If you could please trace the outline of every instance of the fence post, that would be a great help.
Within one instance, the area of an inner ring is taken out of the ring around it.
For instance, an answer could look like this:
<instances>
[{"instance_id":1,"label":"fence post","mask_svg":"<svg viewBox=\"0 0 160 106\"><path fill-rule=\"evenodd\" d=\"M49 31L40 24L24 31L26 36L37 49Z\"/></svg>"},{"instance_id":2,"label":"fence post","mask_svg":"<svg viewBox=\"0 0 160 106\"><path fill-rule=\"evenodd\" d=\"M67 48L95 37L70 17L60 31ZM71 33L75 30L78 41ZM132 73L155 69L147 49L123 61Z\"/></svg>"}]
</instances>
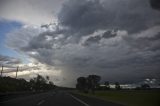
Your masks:
<instances>
[{"instance_id":1,"label":"fence post","mask_svg":"<svg viewBox=\"0 0 160 106\"><path fill-rule=\"evenodd\" d=\"M16 80L17 78L17 74L19 67L18 65L17 67L16 76Z\"/></svg>"},{"instance_id":2,"label":"fence post","mask_svg":"<svg viewBox=\"0 0 160 106\"><path fill-rule=\"evenodd\" d=\"M3 66L2 64L1 76L2 77L3 70Z\"/></svg>"}]
</instances>

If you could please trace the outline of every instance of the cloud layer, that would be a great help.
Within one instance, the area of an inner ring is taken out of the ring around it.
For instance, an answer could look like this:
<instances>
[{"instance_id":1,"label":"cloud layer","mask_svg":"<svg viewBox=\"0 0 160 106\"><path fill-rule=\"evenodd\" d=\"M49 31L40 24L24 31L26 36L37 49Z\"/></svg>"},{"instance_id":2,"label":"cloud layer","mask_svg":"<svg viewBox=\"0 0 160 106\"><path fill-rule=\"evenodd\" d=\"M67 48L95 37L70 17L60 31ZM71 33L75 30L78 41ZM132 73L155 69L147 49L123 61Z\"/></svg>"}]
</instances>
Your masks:
<instances>
[{"instance_id":1,"label":"cloud layer","mask_svg":"<svg viewBox=\"0 0 160 106\"><path fill-rule=\"evenodd\" d=\"M69 86L75 84L75 80L78 76L92 74L97 74L102 76L103 80L118 81L125 83L133 83L148 78L152 79L153 78L158 79L160 74L159 71L160 67L160 36L160 22L159 18L160 16L160 12L152 9L149 4L149 1L143 0L109 0L105 1L91 0L68 0L63 6L61 10L58 14L58 24L52 24L44 26L39 27L35 26L26 26L18 30L16 30L8 34L6 44L11 48L17 51L23 52L30 57L44 64L52 66L56 69L62 71L61 74Z\"/></svg>"},{"instance_id":2,"label":"cloud layer","mask_svg":"<svg viewBox=\"0 0 160 106\"><path fill-rule=\"evenodd\" d=\"M100 29L116 28L120 29L124 29L130 32L137 32L150 27L154 26L155 24L159 24L159 12L154 10L150 7L149 1L144 0L138 1L140 0L133 0L135 1L129 0L106 0L108 1L103 0L99 1L100 0L80 0L82 1L74 0L70 0L64 4L58 16L58 20L59 19L61 24L70 28L71 31L75 33L81 33L80 35L91 33L95 30Z\"/></svg>"},{"instance_id":3,"label":"cloud layer","mask_svg":"<svg viewBox=\"0 0 160 106\"><path fill-rule=\"evenodd\" d=\"M2 66L15 65L21 63L21 61L22 60L18 59L12 57L1 55L0 56L0 66L4 65Z\"/></svg>"},{"instance_id":4,"label":"cloud layer","mask_svg":"<svg viewBox=\"0 0 160 106\"><path fill-rule=\"evenodd\" d=\"M61 6L61 4L64 0L31 0L1 0L0 3L0 18L2 18L15 21L21 22L25 24L34 24L39 25L48 23L52 22L56 20L56 15L59 10Z\"/></svg>"}]
</instances>

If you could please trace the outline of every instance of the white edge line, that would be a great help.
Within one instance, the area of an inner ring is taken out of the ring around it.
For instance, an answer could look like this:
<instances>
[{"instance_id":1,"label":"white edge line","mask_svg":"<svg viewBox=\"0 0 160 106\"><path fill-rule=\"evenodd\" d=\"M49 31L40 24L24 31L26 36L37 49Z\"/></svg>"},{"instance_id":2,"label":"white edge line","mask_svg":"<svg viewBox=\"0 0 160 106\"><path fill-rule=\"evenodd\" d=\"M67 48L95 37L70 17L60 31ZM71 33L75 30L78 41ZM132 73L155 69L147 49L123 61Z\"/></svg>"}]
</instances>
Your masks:
<instances>
[{"instance_id":1,"label":"white edge line","mask_svg":"<svg viewBox=\"0 0 160 106\"><path fill-rule=\"evenodd\" d=\"M76 97L70 94L69 93L70 96L79 102L85 105L85 106L89 106L89 105Z\"/></svg>"},{"instance_id":2,"label":"white edge line","mask_svg":"<svg viewBox=\"0 0 160 106\"><path fill-rule=\"evenodd\" d=\"M45 100L43 100L41 101L36 105L40 105L45 102Z\"/></svg>"}]
</instances>

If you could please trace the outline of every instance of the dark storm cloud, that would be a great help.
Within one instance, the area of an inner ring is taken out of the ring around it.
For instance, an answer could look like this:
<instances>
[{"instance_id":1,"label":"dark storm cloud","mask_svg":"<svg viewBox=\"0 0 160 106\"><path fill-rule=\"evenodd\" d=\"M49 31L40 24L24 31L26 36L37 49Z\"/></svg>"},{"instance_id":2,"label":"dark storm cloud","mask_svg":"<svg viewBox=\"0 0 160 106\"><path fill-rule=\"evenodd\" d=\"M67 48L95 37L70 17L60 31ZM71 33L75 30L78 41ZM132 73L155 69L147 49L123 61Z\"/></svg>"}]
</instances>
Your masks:
<instances>
[{"instance_id":1,"label":"dark storm cloud","mask_svg":"<svg viewBox=\"0 0 160 106\"><path fill-rule=\"evenodd\" d=\"M157 11L152 10L149 4L149 1L145 0L109 0L105 1L95 0L80 0L82 1L76 0L70 0L64 4L63 7L60 12L58 17L61 24L69 28L70 28L71 32L74 33L78 34L81 36L91 33L98 29L115 28L121 29L123 30L124 29L130 32L138 32L142 30L160 23L159 16L160 18L160 13L157 13Z\"/></svg>"},{"instance_id":2,"label":"dark storm cloud","mask_svg":"<svg viewBox=\"0 0 160 106\"><path fill-rule=\"evenodd\" d=\"M64 4L62 9L60 13L59 14L59 20L61 24L65 26L70 27L73 32L77 32L78 33L82 31L82 34L89 33L96 29L94 28L97 27L101 26L103 20L103 23L106 17L105 16L107 15L105 10L102 6L99 1L94 1L96 0L90 1L85 0L77 1L79 0L74 0L72 1L70 0ZM105 21L110 21L111 20L107 20ZM79 32L78 30L79 28ZM108 22L105 22L106 23ZM76 31L73 31L74 30Z\"/></svg>"},{"instance_id":3,"label":"dark storm cloud","mask_svg":"<svg viewBox=\"0 0 160 106\"><path fill-rule=\"evenodd\" d=\"M160 29L160 12L155 10L150 7L149 1L145 0L109 0L105 1L91 0L70 0L64 4L58 16L58 25L47 25L47 27L24 27L8 34L6 43L10 47L18 51L20 51L42 63L53 66L58 69L62 70L62 77L68 78L68 82L73 84L75 80L78 76L92 74L97 74L102 76L104 80L120 81L125 82L137 82L144 79L148 78L154 78L158 79L160 74L159 70L160 68L160 41L159 37Z\"/></svg>"},{"instance_id":4,"label":"dark storm cloud","mask_svg":"<svg viewBox=\"0 0 160 106\"><path fill-rule=\"evenodd\" d=\"M126 39L127 44L128 44L133 48L135 48L139 50L154 51L159 51L160 46L158 45L160 45L159 40L160 42L160 38L159 35L160 37L160 32L158 31L160 27L158 26L156 26L146 31L142 31L138 36L135 34L134 33L133 37L124 37L125 41Z\"/></svg>"},{"instance_id":5,"label":"dark storm cloud","mask_svg":"<svg viewBox=\"0 0 160 106\"><path fill-rule=\"evenodd\" d=\"M150 5L151 3L152 8L160 10L160 1L158 0L150 0Z\"/></svg>"},{"instance_id":6,"label":"dark storm cloud","mask_svg":"<svg viewBox=\"0 0 160 106\"><path fill-rule=\"evenodd\" d=\"M70 78L71 76L74 78L80 75L97 74L101 75L106 80L116 81L117 80L124 82L133 82L139 81L143 79L151 76L151 78L157 78L159 77L160 55L159 44L160 40L157 34L159 34L160 27L156 27L141 31L141 33L136 33L132 35L129 35L124 31L117 30L117 31L97 31L90 35L81 37L80 42L76 43L69 42L67 37L65 46L63 43L63 36L60 34L55 34L55 32L51 33L50 31L45 31L36 36L29 38L27 45L20 45L24 48L17 48L18 50L23 51L28 55L42 63L50 65L63 70L64 75ZM21 30L18 35L24 34L24 30L28 30L26 29ZM13 41L9 40L10 44L15 43L13 39ZM18 36L16 31L15 34L13 33L11 35ZM73 36L69 36L71 40ZM156 48L157 48L153 51L152 48ZM109 37L103 37L107 36L108 33ZM109 35L113 32L113 35ZM21 41L24 39L18 39ZM89 45L83 45L84 43ZM140 74L134 74L138 72ZM114 79L113 76L117 76ZM32 29L31 31L35 32ZM50 38L47 37L50 36Z\"/></svg>"},{"instance_id":7,"label":"dark storm cloud","mask_svg":"<svg viewBox=\"0 0 160 106\"><path fill-rule=\"evenodd\" d=\"M116 36L116 32L115 31L111 32L113 31L106 31L103 35L102 37L104 38L108 38L115 37Z\"/></svg>"},{"instance_id":8,"label":"dark storm cloud","mask_svg":"<svg viewBox=\"0 0 160 106\"><path fill-rule=\"evenodd\" d=\"M87 45L85 46L92 44L99 43L101 39L107 39L112 38L117 36L117 32L114 30L107 30L109 31L104 31L101 33L94 35L96 36L91 36L86 39L83 44L83 45Z\"/></svg>"}]
</instances>

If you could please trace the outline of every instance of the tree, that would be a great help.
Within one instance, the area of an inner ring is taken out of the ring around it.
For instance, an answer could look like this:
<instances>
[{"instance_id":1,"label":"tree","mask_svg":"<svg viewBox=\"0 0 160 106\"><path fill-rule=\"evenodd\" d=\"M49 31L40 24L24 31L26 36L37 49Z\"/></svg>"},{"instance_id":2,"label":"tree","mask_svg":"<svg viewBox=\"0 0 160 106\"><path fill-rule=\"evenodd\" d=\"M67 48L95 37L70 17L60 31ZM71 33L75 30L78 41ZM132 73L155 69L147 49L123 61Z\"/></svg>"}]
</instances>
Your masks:
<instances>
[{"instance_id":1,"label":"tree","mask_svg":"<svg viewBox=\"0 0 160 106\"><path fill-rule=\"evenodd\" d=\"M115 85L115 89L120 90L121 88L119 82L116 82Z\"/></svg>"},{"instance_id":2,"label":"tree","mask_svg":"<svg viewBox=\"0 0 160 106\"><path fill-rule=\"evenodd\" d=\"M101 79L101 77L97 75L90 75L87 77L88 81L88 88L91 89L92 93L94 93L96 87L97 88L99 85L99 83Z\"/></svg>"},{"instance_id":3,"label":"tree","mask_svg":"<svg viewBox=\"0 0 160 106\"><path fill-rule=\"evenodd\" d=\"M150 86L147 84L142 84L141 87L141 89L150 89Z\"/></svg>"},{"instance_id":4,"label":"tree","mask_svg":"<svg viewBox=\"0 0 160 106\"><path fill-rule=\"evenodd\" d=\"M32 89L36 90L36 91L40 90L44 90L45 88L46 82L47 82L43 76L39 75L37 75L37 77L30 80L31 86L32 84Z\"/></svg>"},{"instance_id":5,"label":"tree","mask_svg":"<svg viewBox=\"0 0 160 106\"><path fill-rule=\"evenodd\" d=\"M87 86L87 79L84 77L81 77L77 78L77 83L76 88L81 91L85 92L88 87Z\"/></svg>"},{"instance_id":6,"label":"tree","mask_svg":"<svg viewBox=\"0 0 160 106\"><path fill-rule=\"evenodd\" d=\"M37 77L30 79L30 81L29 82L24 79L20 78L19 79L8 77L0 77L0 92L13 92L17 91L15 92L22 91L31 91L29 90L35 91L39 91L50 90L54 89L55 86L53 82L49 81L49 82L46 81L47 77L46 79L42 76L41 75L37 75Z\"/></svg>"},{"instance_id":7,"label":"tree","mask_svg":"<svg viewBox=\"0 0 160 106\"><path fill-rule=\"evenodd\" d=\"M90 75L87 77L81 77L77 78L77 82L76 87L77 89L86 93L88 93L89 88L92 92L93 94L95 90L95 88L98 88L99 84L100 79L101 81L101 77L97 75Z\"/></svg>"}]
</instances>

